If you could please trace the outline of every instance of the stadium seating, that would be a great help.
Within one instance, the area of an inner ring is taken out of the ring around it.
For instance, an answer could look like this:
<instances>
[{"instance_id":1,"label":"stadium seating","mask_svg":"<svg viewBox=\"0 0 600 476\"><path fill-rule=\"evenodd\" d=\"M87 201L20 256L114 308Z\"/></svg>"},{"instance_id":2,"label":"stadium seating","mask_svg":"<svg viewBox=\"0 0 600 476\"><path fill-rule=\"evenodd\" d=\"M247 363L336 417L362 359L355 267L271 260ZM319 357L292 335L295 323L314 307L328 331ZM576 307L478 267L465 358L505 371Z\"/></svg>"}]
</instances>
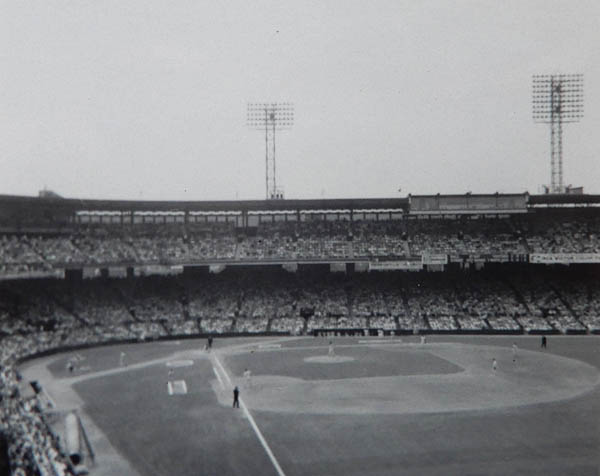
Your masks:
<instances>
[{"instance_id":1,"label":"stadium seating","mask_svg":"<svg viewBox=\"0 0 600 476\"><path fill-rule=\"evenodd\" d=\"M530 253L600 253L600 217L575 215L567 217L541 214L524 217L470 218L437 218L370 221L336 221L316 220L304 222L276 222L264 223L240 233L228 223L217 223L200 227L192 224L160 227L141 226L117 227L87 227L68 234L33 235L7 234L0 238L0 274L11 275L75 266L109 265L178 264L194 263L210 260L246 261L286 259L290 260L341 259L357 258L374 259L441 254L457 259L464 256L483 257L506 261L509 255L521 256Z\"/></svg>"}]
</instances>

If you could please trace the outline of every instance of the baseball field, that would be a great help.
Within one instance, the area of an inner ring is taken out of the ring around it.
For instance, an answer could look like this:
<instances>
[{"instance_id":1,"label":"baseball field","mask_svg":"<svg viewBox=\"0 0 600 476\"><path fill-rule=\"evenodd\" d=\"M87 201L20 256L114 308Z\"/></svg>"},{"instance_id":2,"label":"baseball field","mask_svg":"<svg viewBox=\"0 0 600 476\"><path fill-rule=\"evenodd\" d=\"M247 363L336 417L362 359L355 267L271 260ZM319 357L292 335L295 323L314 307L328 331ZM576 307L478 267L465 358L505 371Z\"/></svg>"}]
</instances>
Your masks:
<instances>
[{"instance_id":1,"label":"baseball field","mask_svg":"<svg viewBox=\"0 0 600 476\"><path fill-rule=\"evenodd\" d=\"M600 463L600 338L591 336L550 336L547 349L541 349L539 336L430 336L424 344L416 336L397 338L242 338L216 339L210 351L205 350L205 340L170 341L99 347L61 354L29 362L21 369L26 379L39 381L52 401L56 415L74 411L80 416L95 457L84 462L92 475L186 476L199 475L426 475L599 475ZM232 408L234 386L240 390L240 408Z\"/></svg>"}]
</instances>

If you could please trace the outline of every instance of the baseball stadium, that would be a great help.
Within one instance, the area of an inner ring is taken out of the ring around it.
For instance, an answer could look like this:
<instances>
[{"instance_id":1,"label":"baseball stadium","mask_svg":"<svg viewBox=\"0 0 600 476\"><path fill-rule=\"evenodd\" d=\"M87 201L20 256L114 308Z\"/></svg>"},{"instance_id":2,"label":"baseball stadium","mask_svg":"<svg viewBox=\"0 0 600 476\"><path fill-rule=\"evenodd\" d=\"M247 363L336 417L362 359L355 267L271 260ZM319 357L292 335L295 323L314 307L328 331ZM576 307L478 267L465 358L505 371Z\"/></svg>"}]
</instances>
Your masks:
<instances>
[{"instance_id":1,"label":"baseball stadium","mask_svg":"<svg viewBox=\"0 0 600 476\"><path fill-rule=\"evenodd\" d=\"M0 5L0 476L600 476L600 162L598 158L600 67L597 0L387 0L299 1L9 0Z\"/></svg>"},{"instance_id":2,"label":"baseball stadium","mask_svg":"<svg viewBox=\"0 0 600 476\"><path fill-rule=\"evenodd\" d=\"M200 202L81 200L46 197L0 196L0 239L1 439L0 473L20 475L329 475L596 475L600 466L600 229L599 196L579 194L524 194L411 195L384 199L274 200Z\"/></svg>"}]
</instances>

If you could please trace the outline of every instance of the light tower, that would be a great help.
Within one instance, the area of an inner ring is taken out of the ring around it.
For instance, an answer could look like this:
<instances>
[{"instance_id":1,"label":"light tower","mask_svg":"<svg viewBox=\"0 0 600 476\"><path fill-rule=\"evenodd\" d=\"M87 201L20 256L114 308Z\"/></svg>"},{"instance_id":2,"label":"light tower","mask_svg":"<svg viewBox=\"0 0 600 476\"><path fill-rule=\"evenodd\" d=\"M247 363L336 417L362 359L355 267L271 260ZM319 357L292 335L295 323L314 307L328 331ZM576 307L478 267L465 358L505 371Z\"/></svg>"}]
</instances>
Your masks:
<instances>
[{"instance_id":1,"label":"light tower","mask_svg":"<svg viewBox=\"0 0 600 476\"><path fill-rule=\"evenodd\" d=\"M249 103L247 107L247 125L251 128L265 132L265 155L266 177L266 199L283 199L283 191L277 188L276 169L276 131L290 129L294 121L294 107L292 103L279 103Z\"/></svg>"},{"instance_id":2,"label":"light tower","mask_svg":"<svg viewBox=\"0 0 600 476\"><path fill-rule=\"evenodd\" d=\"M534 122L549 123L551 127L551 176L550 193L564 193L562 156L563 152L562 141L562 123L578 122L583 116L583 74L553 74L551 75L533 75L533 85L532 108Z\"/></svg>"}]
</instances>

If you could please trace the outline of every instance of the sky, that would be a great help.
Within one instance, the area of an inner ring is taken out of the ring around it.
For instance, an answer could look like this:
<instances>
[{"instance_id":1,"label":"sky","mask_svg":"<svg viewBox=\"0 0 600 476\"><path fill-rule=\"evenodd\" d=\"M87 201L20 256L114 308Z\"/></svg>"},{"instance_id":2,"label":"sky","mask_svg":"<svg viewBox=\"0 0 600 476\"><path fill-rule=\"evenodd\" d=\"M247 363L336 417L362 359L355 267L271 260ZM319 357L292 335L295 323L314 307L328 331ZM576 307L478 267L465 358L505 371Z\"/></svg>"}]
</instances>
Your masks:
<instances>
[{"instance_id":1,"label":"sky","mask_svg":"<svg viewBox=\"0 0 600 476\"><path fill-rule=\"evenodd\" d=\"M45 187L66 197L159 200L219 200L265 198L265 135L246 126L246 110L248 102L293 102L295 113L293 128L277 133L277 181L288 198L388 197L438 193L539 193L550 180L550 126L533 122L531 108L532 74L579 73L584 75L585 114L579 123L564 125L564 182L600 194L600 3L596 0L319 0L287 1L109 0L0 0L0 194L35 195Z\"/></svg>"}]
</instances>

